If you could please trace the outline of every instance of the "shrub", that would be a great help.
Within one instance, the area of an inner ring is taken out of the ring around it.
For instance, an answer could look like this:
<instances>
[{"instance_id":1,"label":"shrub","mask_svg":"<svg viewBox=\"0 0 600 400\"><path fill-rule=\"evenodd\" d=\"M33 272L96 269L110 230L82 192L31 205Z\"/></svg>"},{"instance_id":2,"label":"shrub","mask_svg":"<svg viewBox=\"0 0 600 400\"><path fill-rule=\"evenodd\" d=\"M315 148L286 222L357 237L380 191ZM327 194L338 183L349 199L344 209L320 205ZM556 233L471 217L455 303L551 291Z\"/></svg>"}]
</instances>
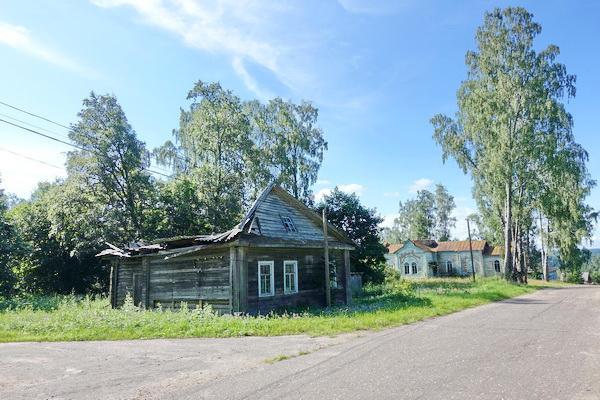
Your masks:
<instances>
[{"instance_id":1,"label":"shrub","mask_svg":"<svg viewBox=\"0 0 600 400\"><path fill-rule=\"evenodd\" d=\"M593 283L600 284L600 271L590 271L591 278Z\"/></svg>"},{"instance_id":2,"label":"shrub","mask_svg":"<svg viewBox=\"0 0 600 400\"><path fill-rule=\"evenodd\" d=\"M394 296L401 296L406 297L410 296L414 294L414 286L412 282L403 278L397 270L388 267L384 271L384 291Z\"/></svg>"},{"instance_id":3,"label":"shrub","mask_svg":"<svg viewBox=\"0 0 600 400\"><path fill-rule=\"evenodd\" d=\"M573 269L566 272L564 276L564 280L567 282L572 283L582 283L582 280L581 271L577 269Z\"/></svg>"}]
</instances>

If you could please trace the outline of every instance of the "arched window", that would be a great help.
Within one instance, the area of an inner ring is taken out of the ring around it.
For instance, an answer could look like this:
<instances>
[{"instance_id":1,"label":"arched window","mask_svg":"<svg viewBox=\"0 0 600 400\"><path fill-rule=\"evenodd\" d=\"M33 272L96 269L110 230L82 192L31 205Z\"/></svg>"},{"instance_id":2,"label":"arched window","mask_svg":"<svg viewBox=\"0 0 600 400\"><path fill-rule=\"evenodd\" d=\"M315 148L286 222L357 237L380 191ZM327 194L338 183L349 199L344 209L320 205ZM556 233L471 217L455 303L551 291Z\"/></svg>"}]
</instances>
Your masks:
<instances>
[{"instance_id":1,"label":"arched window","mask_svg":"<svg viewBox=\"0 0 600 400\"><path fill-rule=\"evenodd\" d=\"M405 275L406 275L410 274L410 267L409 263L405 263L404 266L404 271Z\"/></svg>"},{"instance_id":2,"label":"arched window","mask_svg":"<svg viewBox=\"0 0 600 400\"><path fill-rule=\"evenodd\" d=\"M447 261L446 265L447 269L447 273L450 274L454 273L453 272L453 265L451 261Z\"/></svg>"},{"instance_id":3,"label":"arched window","mask_svg":"<svg viewBox=\"0 0 600 400\"><path fill-rule=\"evenodd\" d=\"M412 265L412 274L417 274L418 271L416 262L413 262Z\"/></svg>"},{"instance_id":4,"label":"arched window","mask_svg":"<svg viewBox=\"0 0 600 400\"><path fill-rule=\"evenodd\" d=\"M496 272L500 272L500 262L499 260L495 260L494 263L494 268Z\"/></svg>"}]
</instances>

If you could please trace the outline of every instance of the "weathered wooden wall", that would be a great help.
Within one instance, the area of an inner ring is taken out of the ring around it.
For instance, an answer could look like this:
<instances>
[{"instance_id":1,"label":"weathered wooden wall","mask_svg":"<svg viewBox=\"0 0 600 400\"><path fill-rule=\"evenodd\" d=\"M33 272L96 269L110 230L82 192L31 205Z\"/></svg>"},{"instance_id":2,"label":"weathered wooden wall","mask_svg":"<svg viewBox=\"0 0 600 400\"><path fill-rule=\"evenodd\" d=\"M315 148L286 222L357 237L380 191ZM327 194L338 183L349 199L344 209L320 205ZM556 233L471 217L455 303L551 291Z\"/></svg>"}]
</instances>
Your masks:
<instances>
[{"instance_id":1,"label":"weathered wooden wall","mask_svg":"<svg viewBox=\"0 0 600 400\"><path fill-rule=\"evenodd\" d=\"M242 273L246 273L247 289L247 307L245 311L254 314L258 313L265 314L273 310L300 307L321 307L325 306L324 275L325 274L323 249L292 249L270 248L248 248L245 255L245 263ZM275 296L258 297L258 261L274 261ZM335 261L337 268L337 274L338 290L332 290L332 303L337 304L345 304L345 272L343 251L337 250L330 250L330 260ZM287 260L296 260L298 264L298 293L284 294L283 262Z\"/></svg>"},{"instance_id":2,"label":"weathered wooden wall","mask_svg":"<svg viewBox=\"0 0 600 400\"><path fill-rule=\"evenodd\" d=\"M141 258L120 261L116 269L116 307L122 306L127 293L133 296L136 305L149 308L159 306L177 308L185 301L189 306L211 304L214 309L222 313L236 311L266 314L273 310L301 307L321 307L325 305L324 277L325 271L323 249L232 247L223 248L165 260L163 256L148 256ZM331 249L330 254L330 261L336 265L337 287L332 289L332 304L346 304L350 301L346 289L348 278L344 250ZM274 261L274 276L275 296L258 297L258 264L259 260ZM283 263L286 259L298 261L298 293L284 294Z\"/></svg>"},{"instance_id":3,"label":"weathered wooden wall","mask_svg":"<svg viewBox=\"0 0 600 400\"><path fill-rule=\"evenodd\" d=\"M189 306L210 304L214 309L220 312L231 312L230 297L231 292L230 279L229 249L220 249L207 252L165 260L163 256L145 257L141 259L121 261L118 268L117 295L117 306L121 306L127 293L133 296L136 304L145 307L156 307L159 303L164 307L178 308L185 301ZM134 284L136 280L140 281L137 288Z\"/></svg>"},{"instance_id":4,"label":"weathered wooden wall","mask_svg":"<svg viewBox=\"0 0 600 400\"><path fill-rule=\"evenodd\" d=\"M276 193L271 192L257 208L255 214L259 221L261 234L264 236L300 240L323 240L323 232L321 226L317 225L298 209L282 199ZM287 216L291 218L298 232L290 232L286 231L281 219L282 216ZM336 239L331 235L328 235L332 241Z\"/></svg>"}]
</instances>

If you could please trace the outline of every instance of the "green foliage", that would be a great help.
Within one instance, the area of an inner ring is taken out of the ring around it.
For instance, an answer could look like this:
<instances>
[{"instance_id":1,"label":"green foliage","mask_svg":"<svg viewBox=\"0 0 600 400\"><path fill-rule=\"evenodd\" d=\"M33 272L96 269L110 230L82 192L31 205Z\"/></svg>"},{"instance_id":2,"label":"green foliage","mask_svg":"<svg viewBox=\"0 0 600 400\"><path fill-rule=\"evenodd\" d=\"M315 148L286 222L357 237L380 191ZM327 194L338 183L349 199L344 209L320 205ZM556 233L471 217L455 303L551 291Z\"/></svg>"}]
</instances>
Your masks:
<instances>
[{"instance_id":1,"label":"green foliage","mask_svg":"<svg viewBox=\"0 0 600 400\"><path fill-rule=\"evenodd\" d=\"M79 121L71 126L69 137L79 149L68 153L67 164L70 184L76 185L82 191L91 192L96 201L106 206L116 214L125 230L125 234L131 238L140 238L146 234L144 223L144 209L148 207L148 195L152 188L151 178L145 169L149 166L150 158L143 142L138 140L116 98L111 95L97 95L93 92L83 101L83 109L78 113Z\"/></svg>"},{"instance_id":2,"label":"green foliage","mask_svg":"<svg viewBox=\"0 0 600 400\"><path fill-rule=\"evenodd\" d=\"M534 47L534 40L542 28L525 9L509 7L486 13L483 25L476 31L477 50L468 52L466 58L467 76L457 93L458 111L454 119L443 115L435 115L431 121L434 127L434 138L443 149L443 159L453 158L466 173L470 173L474 183L473 191L485 224L489 223L495 228L502 225L504 243L508 250L505 256L505 273L508 279L524 276L527 254L526 245L533 230L533 215L536 210L550 218L555 234L554 241L560 249L569 249L590 234L590 208L583 203L594 183L589 177L586 167L587 153L574 139L572 132L573 118L566 110L562 101L575 95L575 76L568 74L565 66L556 61L560 50L553 44L538 52Z\"/></svg>"},{"instance_id":3,"label":"green foliage","mask_svg":"<svg viewBox=\"0 0 600 400\"><path fill-rule=\"evenodd\" d=\"M433 238L440 241L446 241L450 240L450 231L455 225L457 219L451 216L456 206L454 198L442 184L437 184L434 193L434 206L435 224Z\"/></svg>"},{"instance_id":4,"label":"green foliage","mask_svg":"<svg viewBox=\"0 0 600 400\"><path fill-rule=\"evenodd\" d=\"M305 101L299 104L276 99L265 106L255 101L245 103L217 83L209 84L199 81L188 94L189 108L181 111L179 128L174 131L175 143L168 142L153 153L159 163L172 169L175 177L159 181L150 175L150 154L128 121L115 96L91 94L85 99L77 121L71 125L69 136L77 150L69 152L67 158L67 178L53 183L42 183L29 200L17 203L8 211L8 198L0 190L0 294L105 292L108 284L107 270L94 255L106 247L106 242L121 245L142 239L151 240L162 237L206 234L229 229L238 222L244 209L269 182L276 180L307 202L327 145L317 124L318 110Z\"/></svg>"},{"instance_id":5,"label":"green foliage","mask_svg":"<svg viewBox=\"0 0 600 400\"><path fill-rule=\"evenodd\" d=\"M372 282L382 283L386 249L379 241L379 224L384 220L377 214L375 209L368 209L361 204L357 195L345 193L336 188L318 204L315 211L321 213L326 206L328 221L347 235L357 246L356 250L351 252L351 265L356 272L361 272L365 283Z\"/></svg>"},{"instance_id":6,"label":"green foliage","mask_svg":"<svg viewBox=\"0 0 600 400\"><path fill-rule=\"evenodd\" d=\"M156 188L158 192L155 208L149 213L147 218L151 223L154 228L153 236L162 238L169 237L195 235L211 232L211 226L206 216L206 207L203 201L200 197L200 191L198 183L194 180L186 176L182 176L177 179L164 183L159 183Z\"/></svg>"},{"instance_id":7,"label":"green foliage","mask_svg":"<svg viewBox=\"0 0 600 400\"><path fill-rule=\"evenodd\" d=\"M11 267L11 261L14 254L20 251L20 242L14 226L7 216L8 206L8 199L1 187L0 190L0 296L4 295L8 295L13 292L15 284L15 277Z\"/></svg>"},{"instance_id":8,"label":"green foliage","mask_svg":"<svg viewBox=\"0 0 600 400\"><path fill-rule=\"evenodd\" d=\"M83 244L77 240L83 237L76 234L80 232L85 235L87 230L98 233L95 229L98 225L97 220L85 219L89 214L75 212L76 204L69 203L70 208L64 206L61 196L68 196L71 192L65 188L64 184L42 184L32 196L32 201L19 204L9 211L9 216L17 231L21 245L20 251L14 253L12 257L12 270L16 280L16 289L21 292L30 293L68 293L73 290L80 292L93 289L102 291L102 285L106 280L105 272L94 255L101 245L102 236L91 238ZM58 211L72 213L73 218L57 218L54 213Z\"/></svg>"},{"instance_id":9,"label":"green foliage","mask_svg":"<svg viewBox=\"0 0 600 400\"><path fill-rule=\"evenodd\" d=\"M178 312L167 309L143 310L132 306L127 309L111 309L108 299L68 295L36 301L30 298L15 306L3 307L4 301L0 299L0 341L0 342L23 341L96 340L157 338L263 336L299 334L320 335L330 335L368 329L381 329L450 313L478 305L505 299L534 291L539 286L531 287L510 284L499 280L479 280L475 283L464 279L447 279L423 280L410 284L394 278L390 282L375 286L368 284L363 297L355 299L355 304L350 307L336 307L326 310L311 310L301 313L286 313L263 316L219 316L209 309L183 307ZM413 288L398 289L399 285L413 285Z\"/></svg>"},{"instance_id":10,"label":"green foliage","mask_svg":"<svg viewBox=\"0 0 600 400\"><path fill-rule=\"evenodd\" d=\"M564 281L570 283L578 283L576 284L582 283L582 277L581 270L579 269L570 269L565 272L564 277Z\"/></svg>"},{"instance_id":11,"label":"green foliage","mask_svg":"<svg viewBox=\"0 0 600 400\"><path fill-rule=\"evenodd\" d=\"M280 98L274 98L256 114L264 143L264 154L269 165L274 172L277 183L289 191L297 198L308 204L312 203L312 193L310 188L316 181L324 153L327 149L327 143L324 139L322 130L317 126L318 109L308 102L304 101L299 104L295 104L290 101L285 101Z\"/></svg>"},{"instance_id":12,"label":"green foliage","mask_svg":"<svg viewBox=\"0 0 600 400\"><path fill-rule=\"evenodd\" d=\"M417 240L434 239L442 241L449 240L450 233L450 229L455 225L456 219L451 216L452 211L456 208L453 196L449 194L446 188L442 184L437 184L434 194L428 190L421 190L417 192L416 198L399 203L399 216L394 220L394 224L392 228L384 231L384 238L387 242L394 243L399 243L408 239Z\"/></svg>"}]
</instances>

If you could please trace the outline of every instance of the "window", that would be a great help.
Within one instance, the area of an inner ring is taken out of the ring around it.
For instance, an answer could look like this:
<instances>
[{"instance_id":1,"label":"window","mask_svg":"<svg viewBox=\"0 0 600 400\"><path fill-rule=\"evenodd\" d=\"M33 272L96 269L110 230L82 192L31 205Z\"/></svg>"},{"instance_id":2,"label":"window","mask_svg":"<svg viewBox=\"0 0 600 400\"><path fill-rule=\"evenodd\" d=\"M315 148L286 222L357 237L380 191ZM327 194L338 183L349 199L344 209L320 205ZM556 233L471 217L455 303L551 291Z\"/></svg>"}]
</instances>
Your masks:
<instances>
[{"instance_id":1,"label":"window","mask_svg":"<svg viewBox=\"0 0 600 400\"><path fill-rule=\"evenodd\" d=\"M297 230L292 220L289 216L281 216L281 219L284 226L287 232L297 232Z\"/></svg>"},{"instance_id":2,"label":"window","mask_svg":"<svg viewBox=\"0 0 600 400\"><path fill-rule=\"evenodd\" d=\"M451 261L447 261L446 265L447 269L447 273L450 274L454 273L453 272L453 265Z\"/></svg>"},{"instance_id":3,"label":"window","mask_svg":"<svg viewBox=\"0 0 600 400\"><path fill-rule=\"evenodd\" d=\"M259 297L272 296L274 295L274 261L258 261L258 291Z\"/></svg>"},{"instance_id":4,"label":"window","mask_svg":"<svg viewBox=\"0 0 600 400\"><path fill-rule=\"evenodd\" d=\"M338 287L337 276L337 268L336 264L335 259L331 260L330 259L329 266L330 286L330 288L334 289Z\"/></svg>"},{"instance_id":5,"label":"window","mask_svg":"<svg viewBox=\"0 0 600 400\"><path fill-rule=\"evenodd\" d=\"M298 292L298 265L297 261L293 260L284 261L284 293L289 294Z\"/></svg>"},{"instance_id":6,"label":"window","mask_svg":"<svg viewBox=\"0 0 600 400\"><path fill-rule=\"evenodd\" d=\"M410 267L409 263L405 263L404 266L404 272L406 275L410 274Z\"/></svg>"},{"instance_id":7,"label":"window","mask_svg":"<svg viewBox=\"0 0 600 400\"><path fill-rule=\"evenodd\" d=\"M416 262L413 262L412 265L412 274L417 274L418 270Z\"/></svg>"},{"instance_id":8,"label":"window","mask_svg":"<svg viewBox=\"0 0 600 400\"><path fill-rule=\"evenodd\" d=\"M494 268L496 272L500 272L500 264L499 260L495 260L494 263Z\"/></svg>"}]
</instances>

